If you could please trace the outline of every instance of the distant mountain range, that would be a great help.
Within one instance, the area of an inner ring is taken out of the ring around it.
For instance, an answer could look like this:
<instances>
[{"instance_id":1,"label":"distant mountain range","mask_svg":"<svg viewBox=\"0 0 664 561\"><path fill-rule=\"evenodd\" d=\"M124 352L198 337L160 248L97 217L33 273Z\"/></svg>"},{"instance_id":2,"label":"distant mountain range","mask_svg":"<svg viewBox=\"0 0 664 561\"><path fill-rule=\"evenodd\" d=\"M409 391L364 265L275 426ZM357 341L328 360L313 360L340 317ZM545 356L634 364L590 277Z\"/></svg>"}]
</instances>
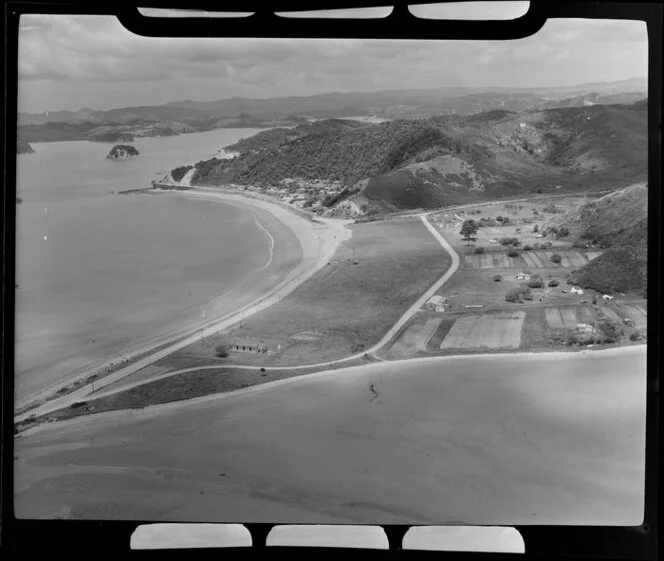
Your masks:
<instances>
[{"instance_id":1,"label":"distant mountain range","mask_svg":"<svg viewBox=\"0 0 664 561\"><path fill-rule=\"evenodd\" d=\"M615 82L584 84L570 87L512 88L475 87L452 87L432 89L340 93L336 92L308 96L265 99L232 98L203 102L186 100L157 106L141 106L104 110L82 109L78 111L57 111L38 114L18 113L18 138L28 142L68 140L129 141L136 136L161 136L231 127L267 128L302 124L309 118L323 119L374 115L389 119L398 118L418 118L444 114L473 114L495 109L516 111L597 104L630 103L647 97L647 80L643 77Z\"/></svg>"}]
</instances>

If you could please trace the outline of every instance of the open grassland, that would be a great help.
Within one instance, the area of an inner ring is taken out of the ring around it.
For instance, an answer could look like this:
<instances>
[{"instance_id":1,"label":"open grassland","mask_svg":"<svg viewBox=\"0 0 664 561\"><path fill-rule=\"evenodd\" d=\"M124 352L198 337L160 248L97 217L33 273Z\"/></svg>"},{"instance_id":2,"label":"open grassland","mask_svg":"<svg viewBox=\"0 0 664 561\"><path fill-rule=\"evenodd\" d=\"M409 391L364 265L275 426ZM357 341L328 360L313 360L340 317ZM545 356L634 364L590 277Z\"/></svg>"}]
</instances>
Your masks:
<instances>
[{"instance_id":1,"label":"open grassland","mask_svg":"<svg viewBox=\"0 0 664 561\"><path fill-rule=\"evenodd\" d=\"M404 218L381 222L374 222L352 225L353 236L343 243L329 264L278 304L260 314L245 321L236 329L190 346L164 361L176 360L183 368L188 359L213 358L215 346L220 342L230 342L236 337L254 337L266 340L271 354L232 353L231 358L235 361L249 364L272 365L306 364L338 359L361 351L372 346L406 310L450 265L450 258L418 218Z\"/></svg>"},{"instance_id":2,"label":"open grassland","mask_svg":"<svg viewBox=\"0 0 664 561\"><path fill-rule=\"evenodd\" d=\"M624 305L623 308L624 310L634 323L637 329L647 329L647 311L645 305Z\"/></svg>"},{"instance_id":3,"label":"open grassland","mask_svg":"<svg viewBox=\"0 0 664 561\"><path fill-rule=\"evenodd\" d=\"M520 345L522 328L525 317L525 311L518 311L514 312L505 312L497 314L478 314L462 317L457 320L441 344L440 349L467 348L465 349L484 348L491 349L508 348L517 349Z\"/></svg>"}]
</instances>

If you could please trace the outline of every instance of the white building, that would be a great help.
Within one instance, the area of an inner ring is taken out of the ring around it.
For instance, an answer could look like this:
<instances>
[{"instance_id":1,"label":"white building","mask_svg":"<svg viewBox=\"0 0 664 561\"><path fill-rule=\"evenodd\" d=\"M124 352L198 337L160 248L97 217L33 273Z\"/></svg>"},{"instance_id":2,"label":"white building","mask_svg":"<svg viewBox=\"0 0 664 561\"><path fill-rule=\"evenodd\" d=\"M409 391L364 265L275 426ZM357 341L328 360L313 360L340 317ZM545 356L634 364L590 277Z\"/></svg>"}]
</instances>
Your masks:
<instances>
[{"instance_id":1,"label":"white building","mask_svg":"<svg viewBox=\"0 0 664 561\"><path fill-rule=\"evenodd\" d=\"M427 303L427 308L431 310L440 311L444 311L444 305L447 300L446 298L440 295L433 295ZM437 308L442 308L440 310Z\"/></svg>"},{"instance_id":2,"label":"white building","mask_svg":"<svg viewBox=\"0 0 664 561\"><path fill-rule=\"evenodd\" d=\"M570 291L573 294L583 294L583 289L582 289L578 287L572 287Z\"/></svg>"},{"instance_id":3,"label":"white building","mask_svg":"<svg viewBox=\"0 0 664 561\"><path fill-rule=\"evenodd\" d=\"M613 300L614 298L613 296L606 294L605 294L601 297L605 300Z\"/></svg>"}]
</instances>

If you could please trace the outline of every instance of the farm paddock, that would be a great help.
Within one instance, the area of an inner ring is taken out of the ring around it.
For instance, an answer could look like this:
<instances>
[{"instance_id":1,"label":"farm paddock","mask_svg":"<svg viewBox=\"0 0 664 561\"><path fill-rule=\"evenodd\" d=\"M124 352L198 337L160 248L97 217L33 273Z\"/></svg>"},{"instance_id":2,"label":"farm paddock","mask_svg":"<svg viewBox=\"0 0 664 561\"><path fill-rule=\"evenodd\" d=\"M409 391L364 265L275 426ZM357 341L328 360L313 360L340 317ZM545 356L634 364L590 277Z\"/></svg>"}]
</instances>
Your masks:
<instances>
[{"instance_id":1,"label":"farm paddock","mask_svg":"<svg viewBox=\"0 0 664 561\"><path fill-rule=\"evenodd\" d=\"M495 314L476 314L460 317L454 324L440 346L441 349L463 348L467 349L476 348L486 348L490 349L509 348L515 349L520 346L521 338L521 331L525 317L525 311L517 311L513 312L502 312Z\"/></svg>"}]
</instances>

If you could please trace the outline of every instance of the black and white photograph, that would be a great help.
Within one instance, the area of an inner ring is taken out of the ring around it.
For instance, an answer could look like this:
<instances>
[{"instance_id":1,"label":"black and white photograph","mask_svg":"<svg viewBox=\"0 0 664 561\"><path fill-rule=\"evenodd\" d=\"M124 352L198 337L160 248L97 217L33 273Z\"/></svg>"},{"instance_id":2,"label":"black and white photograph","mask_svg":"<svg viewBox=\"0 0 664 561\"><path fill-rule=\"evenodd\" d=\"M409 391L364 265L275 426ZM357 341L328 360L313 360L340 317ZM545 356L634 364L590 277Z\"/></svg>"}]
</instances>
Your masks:
<instances>
[{"instance_id":1,"label":"black and white photograph","mask_svg":"<svg viewBox=\"0 0 664 561\"><path fill-rule=\"evenodd\" d=\"M121 520L222 523L637 526L643 523L645 502L648 201L648 34L644 20L553 18L531 36L509 40L198 37L150 37L131 32L115 15L21 14L18 40L14 382L14 505L18 519ZM490 10L509 14L523 2L498 2Z\"/></svg>"}]
</instances>

